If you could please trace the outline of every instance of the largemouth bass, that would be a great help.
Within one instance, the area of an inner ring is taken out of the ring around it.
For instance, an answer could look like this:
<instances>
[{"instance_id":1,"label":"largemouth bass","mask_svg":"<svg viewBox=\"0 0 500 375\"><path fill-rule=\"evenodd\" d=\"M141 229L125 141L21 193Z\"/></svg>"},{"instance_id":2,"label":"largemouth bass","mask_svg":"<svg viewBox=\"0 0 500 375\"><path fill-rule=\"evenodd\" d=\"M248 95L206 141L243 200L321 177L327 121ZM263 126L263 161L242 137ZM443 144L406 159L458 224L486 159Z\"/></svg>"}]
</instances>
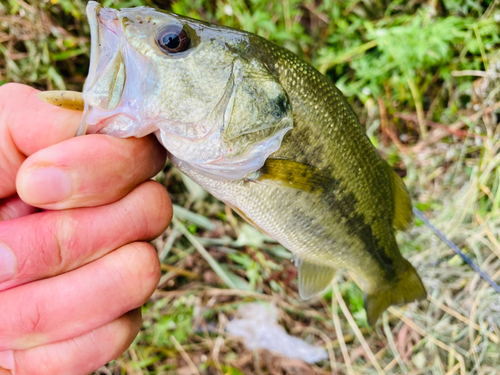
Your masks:
<instances>
[{"instance_id":1,"label":"largemouth bass","mask_svg":"<svg viewBox=\"0 0 500 375\"><path fill-rule=\"evenodd\" d=\"M117 10L105 8L91 0L87 9L91 30L91 66L83 93L85 108L81 132L103 133L119 137L141 137L154 132L167 151L174 165L216 197L230 206L250 223L278 241L294 254L299 272L299 294L306 300L328 288L338 267L353 271L363 283L368 321L372 325L389 305L407 303L427 296L424 287L414 268L401 254L393 230L407 228L412 220L411 203L403 181L380 156L369 140L352 109L331 81L289 51L253 34L216 25L145 7Z\"/></svg>"}]
</instances>

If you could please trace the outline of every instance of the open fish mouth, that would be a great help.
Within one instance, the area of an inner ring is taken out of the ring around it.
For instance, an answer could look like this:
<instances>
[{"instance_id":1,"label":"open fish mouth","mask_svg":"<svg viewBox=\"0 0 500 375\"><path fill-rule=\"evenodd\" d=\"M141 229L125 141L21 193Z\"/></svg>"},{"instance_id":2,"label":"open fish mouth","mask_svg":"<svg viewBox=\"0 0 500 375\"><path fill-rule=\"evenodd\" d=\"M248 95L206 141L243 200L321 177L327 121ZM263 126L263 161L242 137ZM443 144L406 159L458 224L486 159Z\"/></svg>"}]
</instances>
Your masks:
<instances>
[{"instance_id":1,"label":"open fish mouth","mask_svg":"<svg viewBox=\"0 0 500 375\"><path fill-rule=\"evenodd\" d=\"M115 115L110 113L106 116L104 111L97 117L91 112L92 108L103 110L112 110L118 106L124 90L126 78L126 69L120 46L123 36L123 28L117 10L106 8L95 2L89 2L87 9L88 20L91 28L91 54L89 72L83 91L83 97L85 101L85 109L79 133L85 133L88 125L96 126L91 132L99 132L105 124L105 118Z\"/></svg>"}]
</instances>

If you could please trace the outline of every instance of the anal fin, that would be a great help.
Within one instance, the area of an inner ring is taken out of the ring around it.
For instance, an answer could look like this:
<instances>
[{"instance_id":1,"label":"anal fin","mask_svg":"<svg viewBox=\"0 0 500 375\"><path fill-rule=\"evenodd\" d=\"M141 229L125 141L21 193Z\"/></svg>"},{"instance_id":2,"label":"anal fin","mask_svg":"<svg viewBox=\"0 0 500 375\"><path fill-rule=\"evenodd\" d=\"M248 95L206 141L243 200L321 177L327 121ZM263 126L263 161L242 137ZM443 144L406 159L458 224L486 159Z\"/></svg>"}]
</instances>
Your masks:
<instances>
[{"instance_id":1,"label":"anal fin","mask_svg":"<svg viewBox=\"0 0 500 375\"><path fill-rule=\"evenodd\" d=\"M319 265L305 260L299 259L296 263L299 270L299 275L298 279L299 283L299 294L302 299L307 300L324 291L330 284L336 272L336 269L329 266Z\"/></svg>"}]
</instances>

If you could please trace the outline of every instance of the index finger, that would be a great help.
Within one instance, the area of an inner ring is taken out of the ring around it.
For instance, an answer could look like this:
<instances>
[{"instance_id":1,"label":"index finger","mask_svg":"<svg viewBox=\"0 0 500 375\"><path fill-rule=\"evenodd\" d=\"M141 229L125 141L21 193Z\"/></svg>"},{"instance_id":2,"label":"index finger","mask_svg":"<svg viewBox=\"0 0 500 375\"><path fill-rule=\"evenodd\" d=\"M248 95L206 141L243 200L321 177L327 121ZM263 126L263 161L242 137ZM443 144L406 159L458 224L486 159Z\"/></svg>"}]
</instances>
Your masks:
<instances>
[{"instance_id":1,"label":"index finger","mask_svg":"<svg viewBox=\"0 0 500 375\"><path fill-rule=\"evenodd\" d=\"M0 199L15 194L15 177L20 166L26 157L42 149L75 136L82 116L83 112L59 108L44 102L36 97L38 90L20 84L10 83L0 87L0 174L4 177L0 178Z\"/></svg>"}]
</instances>

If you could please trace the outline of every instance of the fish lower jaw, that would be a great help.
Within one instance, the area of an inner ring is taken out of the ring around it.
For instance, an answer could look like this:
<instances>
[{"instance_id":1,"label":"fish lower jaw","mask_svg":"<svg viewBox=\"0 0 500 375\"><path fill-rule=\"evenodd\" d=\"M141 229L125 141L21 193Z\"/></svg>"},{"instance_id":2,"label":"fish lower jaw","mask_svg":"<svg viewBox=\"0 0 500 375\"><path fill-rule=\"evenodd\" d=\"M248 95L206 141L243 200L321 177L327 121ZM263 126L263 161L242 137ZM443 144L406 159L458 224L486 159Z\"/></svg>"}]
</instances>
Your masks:
<instances>
[{"instance_id":1,"label":"fish lower jaw","mask_svg":"<svg viewBox=\"0 0 500 375\"><path fill-rule=\"evenodd\" d=\"M94 110L89 110L89 114L85 119L87 126L87 133L94 134L106 134L111 136L120 138L137 137L137 138L145 136L154 132L157 130L157 126L152 125L148 122L140 121L134 117L133 117L123 113L108 114L99 114L95 108Z\"/></svg>"}]
</instances>

